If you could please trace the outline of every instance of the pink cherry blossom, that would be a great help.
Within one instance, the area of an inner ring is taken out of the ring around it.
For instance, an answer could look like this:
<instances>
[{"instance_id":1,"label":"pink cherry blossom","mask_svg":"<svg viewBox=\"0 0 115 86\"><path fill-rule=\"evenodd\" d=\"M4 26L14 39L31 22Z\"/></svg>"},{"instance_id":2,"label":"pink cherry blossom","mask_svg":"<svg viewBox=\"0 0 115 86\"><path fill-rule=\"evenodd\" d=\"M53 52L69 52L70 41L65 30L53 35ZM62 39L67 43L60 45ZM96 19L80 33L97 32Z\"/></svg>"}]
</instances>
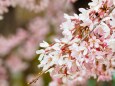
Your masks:
<instances>
[{"instance_id":1,"label":"pink cherry blossom","mask_svg":"<svg viewBox=\"0 0 115 86\"><path fill-rule=\"evenodd\" d=\"M61 80L61 85L68 86L66 82L84 82L84 83L91 77L97 78L98 81L108 81L112 79L112 75L114 70L114 50L115 48L113 48L115 43L114 40L115 36L114 35L115 29L114 31L114 26L112 23L114 22L113 17L115 13L114 11L115 7L114 3L110 1L106 0L101 0L97 1L95 0L91 0L93 1L89 3L89 9L79 8L81 9L79 9L81 13L79 15L75 14L73 15L75 16L70 16L66 14L63 15L66 19L66 21L60 25L60 29L62 29L63 38L55 40L55 43L51 44L44 42L40 45L43 49L36 51L40 56L38 59L40 60L40 64L37 66L43 68L43 72L47 72L46 71L50 73L52 78L56 78L58 79L53 81L50 85L54 84L55 85L60 86L60 82L59 84L58 80ZM111 68L111 64L113 65ZM72 85L75 86L75 84Z\"/></svg>"},{"instance_id":2,"label":"pink cherry blossom","mask_svg":"<svg viewBox=\"0 0 115 86\"><path fill-rule=\"evenodd\" d=\"M98 38L97 40L95 36L93 36L90 40L89 38L90 46L90 47L94 47L98 48L99 46L100 40Z\"/></svg>"}]
</instances>

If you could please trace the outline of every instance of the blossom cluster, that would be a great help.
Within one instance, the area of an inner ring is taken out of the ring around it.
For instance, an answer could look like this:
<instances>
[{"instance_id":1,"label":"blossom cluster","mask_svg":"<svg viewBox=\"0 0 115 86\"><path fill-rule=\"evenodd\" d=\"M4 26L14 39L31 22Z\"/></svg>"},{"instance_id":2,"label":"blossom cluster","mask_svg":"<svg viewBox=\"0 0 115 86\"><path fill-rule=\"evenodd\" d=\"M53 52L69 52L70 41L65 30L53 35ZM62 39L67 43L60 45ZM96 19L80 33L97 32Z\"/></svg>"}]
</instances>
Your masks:
<instances>
[{"instance_id":1,"label":"blossom cluster","mask_svg":"<svg viewBox=\"0 0 115 86\"><path fill-rule=\"evenodd\" d=\"M66 21L60 25L60 29L62 30L63 38L59 39L55 39L55 42L51 44L46 43L48 42L43 41L43 43L40 43L40 47L44 48L35 52L40 55L38 59L41 63L37 66L43 68L42 72L49 72L54 81L50 83L50 86L70 86L70 85L74 86L77 84L85 82L91 77L97 78L97 81L108 81L112 79L112 75L115 70L114 68L115 66L115 0L91 0L93 1L88 4L89 5L89 9L80 8L79 11L81 12L79 15L75 14L72 16L70 16L66 14L64 14L64 19L65 17Z\"/></svg>"}]
</instances>

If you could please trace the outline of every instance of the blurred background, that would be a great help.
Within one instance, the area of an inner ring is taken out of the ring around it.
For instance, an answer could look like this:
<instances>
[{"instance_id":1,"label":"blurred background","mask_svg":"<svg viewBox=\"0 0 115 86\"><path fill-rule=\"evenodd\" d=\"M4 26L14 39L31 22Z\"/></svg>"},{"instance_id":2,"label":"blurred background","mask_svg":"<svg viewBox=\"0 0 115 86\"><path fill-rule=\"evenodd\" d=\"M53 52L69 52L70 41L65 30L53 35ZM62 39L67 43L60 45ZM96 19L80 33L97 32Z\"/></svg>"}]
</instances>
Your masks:
<instances>
[{"instance_id":1,"label":"blurred background","mask_svg":"<svg viewBox=\"0 0 115 86\"><path fill-rule=\"evenodd\" d=\"M88 5L87 5L90 0L41 0L0 0L0 86L29 86L27 83L33 80L38 74L41 70L37 66L39 63L38 58L39 56L35 53L39 48L39 43L43 41L44 40L50 43L52 43L54 38L59 38L63 35L61 35L60 25L64 20L63 16L65 12L66 13L72 15L75 13L79 14L78 8L88 8ZM93 79L89 79L89 81L84 85L82 86L115 86L115 78L113 75L113 80L109 82L98 82L98 83ZM52 79L50 77L48 73L40 77L38 81L30 86L45 86L49 86L48 85Z\"/></svg>"}]
</instances>

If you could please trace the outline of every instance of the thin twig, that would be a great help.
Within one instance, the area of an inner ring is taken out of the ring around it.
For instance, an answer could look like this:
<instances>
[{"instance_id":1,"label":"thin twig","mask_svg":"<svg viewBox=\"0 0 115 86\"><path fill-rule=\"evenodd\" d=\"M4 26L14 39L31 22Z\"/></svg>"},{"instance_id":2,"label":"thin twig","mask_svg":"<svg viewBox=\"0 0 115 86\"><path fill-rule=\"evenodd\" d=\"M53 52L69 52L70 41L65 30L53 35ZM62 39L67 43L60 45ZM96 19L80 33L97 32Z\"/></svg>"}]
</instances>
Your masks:
<instances>
[{"instance_id":1,"label":"thin twig","mask_svg":"<svg viewBox=\"0 0 115 86\"><path fill-rule=\"evenodd\" d=\"M36 82L39 78L39 77L45 73L44 71L41 71L36 78L32 80L32 81L28 83L29 85L33 83L37 83Z\"/></svg>"},{"instance_id":2,"label":"thin twig","mask_svg":"<svg viewBox=\"0 0 115 86\"><path fill-rule=\"evenodd\" d=\"M30 85L34 83L36 83L36 82L39 78L41 76L53 67L55 65L52 66L46 70L45 71L41 71L36 78L32 80L32 81L27 84Z\"/></svg>"}]
</instances>

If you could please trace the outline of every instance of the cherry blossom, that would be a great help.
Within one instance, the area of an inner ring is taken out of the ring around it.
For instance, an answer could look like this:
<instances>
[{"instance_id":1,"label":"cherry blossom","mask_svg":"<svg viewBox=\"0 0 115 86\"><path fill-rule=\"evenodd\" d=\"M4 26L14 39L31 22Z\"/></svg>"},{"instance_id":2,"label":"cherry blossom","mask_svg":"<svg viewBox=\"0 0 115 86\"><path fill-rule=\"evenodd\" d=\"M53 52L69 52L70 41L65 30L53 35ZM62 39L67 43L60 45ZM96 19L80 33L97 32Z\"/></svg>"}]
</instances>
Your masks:
<instances>
[{"instance_id":1,"label":"cherry blossom","mask_svg":"<svg viewBox=\"0 0 115 86\"><path fill-rule=\"evenodd\" d=\"M110 0L91 0L93 1L89 3L89 9L79 8L81 9L79 9L81 13L79 15L75 14L73 15L75 16L70 16L66 14L64 14L65 19L67 20L60 25L60 29L62 29L63 38L59 39L56 39L54 43L50 44L44 41L40 45L43 49L36 51L37 54L40 54L40 57L37 59L40 60L40 64L37 66L43 68L42 72L49 72L51 76L54 80L50 85L63 86L70 86L66 84L68 81L73 82L71 81L78 83L87 81L90 77L98 78L97 79L97 81L108 81L112 79L112 75L115 70L114 69L114 59L115 55L114 53L115 49L114 44L115 46L115 40L114 32L115 34L114 25L114 19L115 11L114 13L115 7L114 0L108 1ZM71 85L75 86L75 84ZM56 77L57 80L55 80Z\"/></svg>"}]
</instances>

